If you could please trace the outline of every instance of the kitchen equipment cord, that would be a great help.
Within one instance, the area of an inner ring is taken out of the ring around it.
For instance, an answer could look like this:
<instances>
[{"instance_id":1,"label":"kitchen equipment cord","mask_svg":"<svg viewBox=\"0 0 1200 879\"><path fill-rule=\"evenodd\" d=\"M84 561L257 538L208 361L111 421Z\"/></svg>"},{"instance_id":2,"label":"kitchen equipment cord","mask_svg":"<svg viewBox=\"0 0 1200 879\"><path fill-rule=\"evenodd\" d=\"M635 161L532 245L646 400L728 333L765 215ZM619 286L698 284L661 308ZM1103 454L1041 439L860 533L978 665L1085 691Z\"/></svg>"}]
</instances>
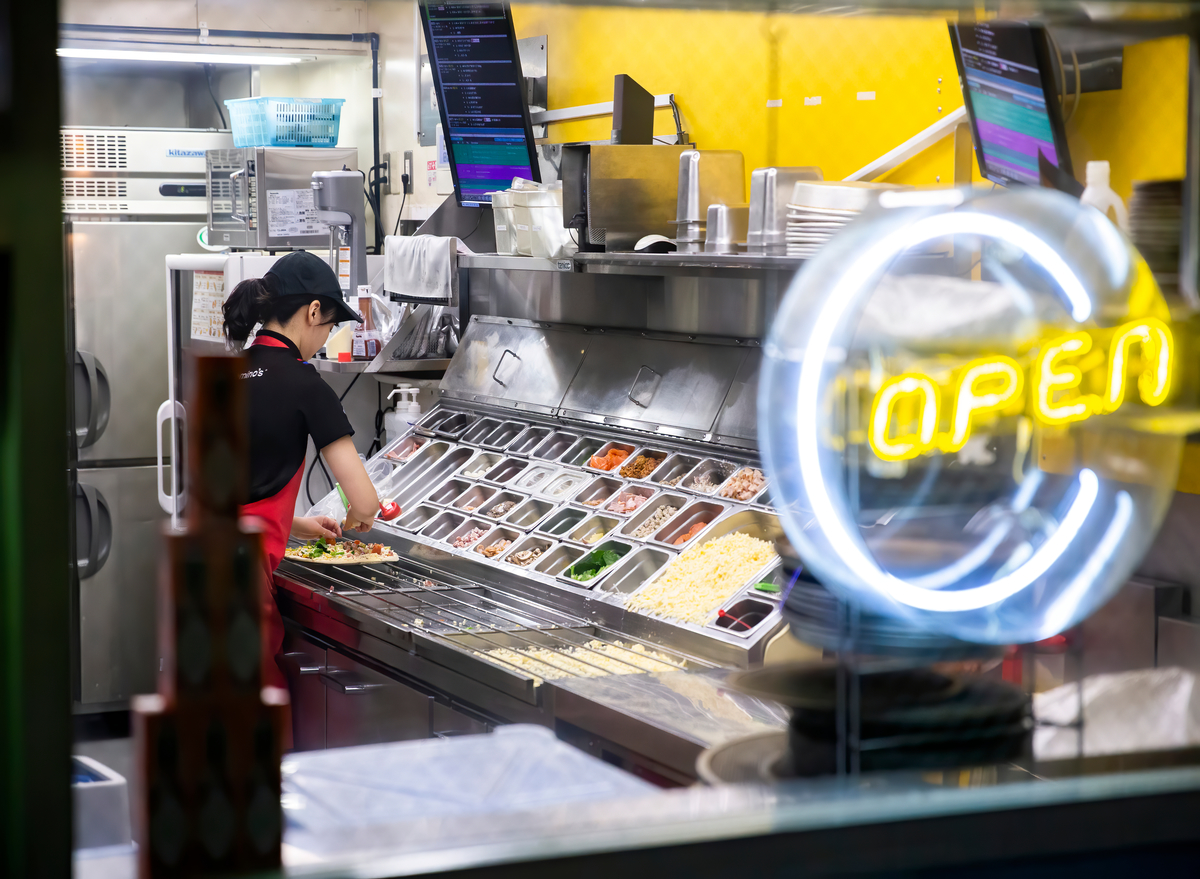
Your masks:
<instances>
[{"instance_id":1,"label":"kitchen equipment cord","mask_svg":"<svg viewBox=\"0 0 1200 879\"><path fill-rule=\"evenodd\" d=\"M476 224L471 233L461 239L464 244L470 238L478 231L482 218L483 209L481 207L479 210L479 216Z\"/></svg>"},{"instance_id":2,"label":"kitchen equipment cord","mask_svg":"<svg viewBox=\"0 0 1200 879\"><path fill-rule=\"evenodd\" d=\"M397 216L393 232L393 236L397 235L399 225L401 221L402 214L405 204L407 194L406 187L402 194L402 201Z\"/></svg>"},{"instance_id":3,"label":"kitchen equipment cord","mask_svg":"<svg viewBox=\"0 0 1200 879\"><path fill-rule=\"evenodd\" d=\"M384 427L384 412L382 394L382 384L377 382L377 411L375 417L375 432L373 441L368 450L367 457L369 458L382 448L382 444L380 440Z\"/></svg>"},{"instance_id":4,"label":"kitchen equipment cord","mask_svg":"<svg viewBox=\"0 0 1200 879\"><path fill-rule=\"evenodd\" d=\"M220 103L215 94L213 83L213 69L214 65L205 63L204 67L206 75L208 88L211 97L219 115L222 129L228 128L227 122Z\"/></svg>"}]
</instances>

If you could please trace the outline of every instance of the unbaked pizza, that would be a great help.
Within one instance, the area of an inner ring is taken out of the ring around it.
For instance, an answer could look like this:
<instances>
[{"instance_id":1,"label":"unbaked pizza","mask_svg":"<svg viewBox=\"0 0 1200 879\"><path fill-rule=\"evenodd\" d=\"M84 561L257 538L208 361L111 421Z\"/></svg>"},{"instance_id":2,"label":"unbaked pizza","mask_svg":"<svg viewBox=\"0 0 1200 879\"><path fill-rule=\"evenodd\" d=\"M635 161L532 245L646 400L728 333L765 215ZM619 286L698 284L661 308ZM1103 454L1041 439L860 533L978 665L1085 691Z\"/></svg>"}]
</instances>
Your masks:
<instances>
[{"instance_id":1,"label":"unbaked pizza","mask_svg":"<svg viewBox=\"0 0 1200 879\"><path fill-rule=\"evenodd\" d=\"M391 548L378 543L370 544L357 540L326 541L323 537L296 547L289 547L284 551L287 558L306 562L324 564L365 564L398 561L399 557Z\"/></svg>"}]
</instances>

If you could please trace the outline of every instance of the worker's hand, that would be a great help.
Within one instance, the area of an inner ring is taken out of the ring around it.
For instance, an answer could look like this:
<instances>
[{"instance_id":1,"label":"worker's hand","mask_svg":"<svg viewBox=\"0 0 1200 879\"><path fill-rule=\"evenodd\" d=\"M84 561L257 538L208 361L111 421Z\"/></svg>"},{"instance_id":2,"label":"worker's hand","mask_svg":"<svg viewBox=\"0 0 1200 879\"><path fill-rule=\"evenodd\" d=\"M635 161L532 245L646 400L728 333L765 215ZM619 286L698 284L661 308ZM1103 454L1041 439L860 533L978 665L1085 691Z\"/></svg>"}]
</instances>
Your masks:
<instances>
[{"instance_id":1,"label":"worker's hand","mask_svg":"<svg viewBox=\"0 0 1200 879\"><path fill-rule=\"evenodd\" d=\"M323 537L327 540L336 540L340 538L342 533L337 520L329 516L317 516L313 517L294 517L291 534L300 539L309 540Z\"/></svg>"},{"instance_id":2,"label":"worker's hand","mask_svg":"<svg viewBox=\"0 0 1200 879\"><path fill-rule=\"evenodd\" d=\"M372 530L374 519L374 515L365 518L353 509L347 511L346 518L342 525L343 530L350 531L366 532Z\"/></svg>"}]
</instances>

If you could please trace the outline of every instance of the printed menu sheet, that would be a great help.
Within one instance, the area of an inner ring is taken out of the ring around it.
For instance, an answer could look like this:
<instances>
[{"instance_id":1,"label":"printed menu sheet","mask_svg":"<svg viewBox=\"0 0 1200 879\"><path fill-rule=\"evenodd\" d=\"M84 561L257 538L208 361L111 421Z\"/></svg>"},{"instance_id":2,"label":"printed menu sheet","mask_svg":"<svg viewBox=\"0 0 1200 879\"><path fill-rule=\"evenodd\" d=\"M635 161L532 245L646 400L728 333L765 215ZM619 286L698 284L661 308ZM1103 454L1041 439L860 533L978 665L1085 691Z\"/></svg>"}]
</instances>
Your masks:
<instances>
[{"instance_id":1,"label":"printed menu sheet","mask_svg":"<svg viewBox=\"0 0 1200 879\"><path fill-rule=\"evenodd\" d=\"M224 273L219 271L194 271L193 279L191 325L191 339L203 341L224 342L222 308L225 297L225 282Z\"/></svg>"}]
</instances>

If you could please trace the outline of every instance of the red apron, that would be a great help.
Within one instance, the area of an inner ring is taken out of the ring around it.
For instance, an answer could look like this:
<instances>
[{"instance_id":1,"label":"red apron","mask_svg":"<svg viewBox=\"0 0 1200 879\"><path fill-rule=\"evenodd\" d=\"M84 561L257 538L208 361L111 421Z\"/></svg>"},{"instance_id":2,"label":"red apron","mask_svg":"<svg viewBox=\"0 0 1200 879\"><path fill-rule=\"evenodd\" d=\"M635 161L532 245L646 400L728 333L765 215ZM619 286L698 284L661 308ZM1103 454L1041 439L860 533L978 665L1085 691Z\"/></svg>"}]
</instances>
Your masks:
<instances>
[{"instance_id":1,"label":"red apron","mask_svg":"<svg viewBox=\"0 0 1200 879\"><path fill-rule=\"evenodd\" d=\"M286 486L274 495L240 507L240 516L254 518L262 530L266 588L261 598L261 607L263 638L263 686L287 687L286 681L275 660L281 649L284 636L283 622L275 601L273 573L284 556L292 525L295 508L304 472L304 462ZM258 337L254 344L283 348L288 347L282 341L269 337Z\"/></svg>"}]
</instances>

